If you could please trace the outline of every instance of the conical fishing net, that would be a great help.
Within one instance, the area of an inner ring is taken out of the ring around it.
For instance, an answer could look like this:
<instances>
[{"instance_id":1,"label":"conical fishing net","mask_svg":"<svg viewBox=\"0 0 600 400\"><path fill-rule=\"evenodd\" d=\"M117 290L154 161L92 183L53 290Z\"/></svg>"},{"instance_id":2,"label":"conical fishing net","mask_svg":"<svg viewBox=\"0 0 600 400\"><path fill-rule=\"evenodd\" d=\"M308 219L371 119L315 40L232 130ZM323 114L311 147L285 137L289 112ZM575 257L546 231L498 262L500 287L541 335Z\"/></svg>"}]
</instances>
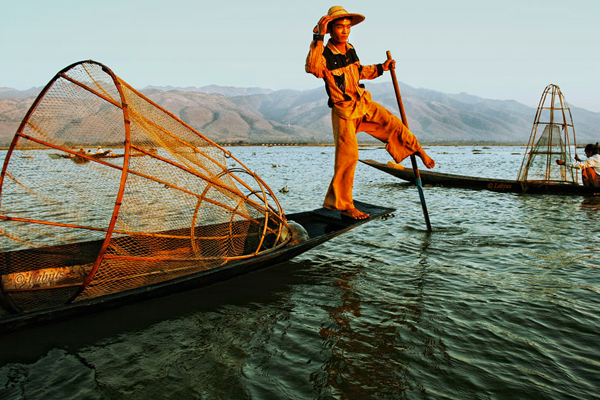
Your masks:
<instances>
[{"instance_id":1,"label":"conical fishing net","mask_svg":"<svg viewBox=\"0 0 600 400\"><path fill-rule=\"evenodd\" d=\"M57 74L37 98L19 128L6 156L0 180L0 302L15 312L33 310L141 287L219 267L232 260L250 257L283 247L290 237L284 214L273 192L254 174L228 152L135 90L102 64L87 61L73 64Z\"/></svg>"},{"instance_id":2,"label":"conical fishing net","mask_svg":"<svg viewBox=\"0 0 600 400\"><path fill-rule=\"evenodd\" d=\"M577 182L577 178L572 169L557 164L555 160L571 160L572 149L575 145L575 133L570 110L558 86L554 85L548 85L543 92L536 114L528 145L520 170L518 180L525 182L555 183L559 184L564 183L572 184Z\"/></svg>"},{"instance_id":3,"label":"conical fishing net","mask_svg":"<svg viewBox=\"0 0 600 400\"><path fill-rule=\"evenodd\" d=\"M564 134L560 125L551 124L545 127L542 134L535 144L530 153L527 171L526 180L531 181L552 182L563 183L568 182L570 183L574 181L573 173L573 169L568 169L556 164L556 160L563 159L561 160L570 159L570 152L563 140Z\"/></svg>"}]
</instances>

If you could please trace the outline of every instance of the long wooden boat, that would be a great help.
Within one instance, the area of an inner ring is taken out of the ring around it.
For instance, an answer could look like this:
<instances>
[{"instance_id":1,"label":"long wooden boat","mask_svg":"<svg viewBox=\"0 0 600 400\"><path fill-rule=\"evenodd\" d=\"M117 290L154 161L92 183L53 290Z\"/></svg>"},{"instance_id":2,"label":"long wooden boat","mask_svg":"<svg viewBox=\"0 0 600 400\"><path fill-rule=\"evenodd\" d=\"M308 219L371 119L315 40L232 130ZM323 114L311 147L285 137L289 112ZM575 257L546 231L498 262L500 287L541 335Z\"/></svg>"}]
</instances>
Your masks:
<instances>
[{"instance_id":1,"label":"long wooden boat","mask_svg":"<svg viewBox=\"0 0 600 400\"><path fill-rule=\"evenodd\" d=\"M572 160L572 154L577 149L574 126L570 110L562 93L557 85L549 84L543 92L536 113L526 151L516 180L510 180L474 177L426 171L419 171L422 184L436 186L465 188L477 190L489 190L499 192L507 192L541 194L564 194L596 196L600 195L600 188L584 186L578 183L578 175L576 171L564 165L558 165L555 160ZM408 182L415 182L414 174L412 169L405 169L397 164L385 165L372 160L360 160L364 163Z\"/></svg>"},{"instance_id":2,"label":"long wooden boat","mask_svg":"<svg viewBox=\"0 0 600 400\"><path fill-rule=\"evenodd\" d=\"M89 299L56 306L34 311L15 314L0 310L0 335L24 329L119 307L157 297L206 286L238 276L285 262L319 245L367 222L386 217L395 210L391 208L381 207L356 201L358 206L370 214L369 219L357 220L342 217L340 212L322 208L311 211L289 214L287 220L304 228L305 232L290 241L287 246L249 258L229 262L219 266L202 270L198 272L150 285ZM66 280L65 270L75 271L93 263L102 246L102 241L91 241L67 245L0 253L0 263L9 264L20 271L32 257L41 260L45 268L36 272L38 288L48 284L54 278L54 285L60 285L57 272L62 270L63 274L62 280ZM21 282L31 292L35 292L35 284L25 285L26 281L33 282L32 271L23 271L20 278L13 275L11 280ZM155 250L148 244L145 253L155 255ZM185 263L194 263L195 261L179 262L179 268L185 268ZM175 236L181 232L162 232L166 235Z\"/></svg>"},{"instance_id":3,"label":"long wooden boat","mask_svg":"<svg viewBox=\"0 0 600 400\"><path fill-rule=\"evenodd\" d=\"M122 158L126 155L123 153L115 153L110 150L99 153L81 153L92 159L117 158ZM70 159L75 161L76 159L81 158L77 155L66 153L51 153L47 155L52 159ZM142 153L134 154L136 153L130 155L130 157L139 157L146 155Z\"/></svg>"},{"instance_id":4,"label":"long wooden boat","mask_svg":"<svg viewBox=\"0 0 600 400\"><path fill-rule=\"evenodd\" d=\"M535 181L522 182L515 180L509 180L466 176L451 174L433 172L420 170L421 181L423 185L439 187L458 188L463 188L477 190L486 190L498 192L504 192L538 194L554 194L575 195L600 196L600 188L564 183L533 182ZM365 164L403 180L415 184L415 179L413 170L409 168L401 169L369 159L359 161Z\"/></svg>"}]
</instances>

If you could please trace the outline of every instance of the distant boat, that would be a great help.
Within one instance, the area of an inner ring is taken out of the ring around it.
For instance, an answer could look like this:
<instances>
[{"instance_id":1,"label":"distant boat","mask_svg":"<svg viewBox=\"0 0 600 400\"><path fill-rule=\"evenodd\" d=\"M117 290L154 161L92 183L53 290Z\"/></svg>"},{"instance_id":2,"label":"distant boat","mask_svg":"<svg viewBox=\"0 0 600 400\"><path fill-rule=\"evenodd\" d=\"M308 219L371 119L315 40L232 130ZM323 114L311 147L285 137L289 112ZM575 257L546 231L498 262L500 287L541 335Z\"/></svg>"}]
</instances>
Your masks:
<instances>
[{"instance_id":1,"label":"distant boat","mask_svg":"<svg viewBox=\"0 0 600 400\"><path fill-rule=\"evenodd\" d=\"M67 153L49 153L48 156L53 159L60 159L67 158L80 163L89 161L89 159L102 159L106 158L110 159L115 158L122 158L126 155L123 153L115 153L111 150L107 150L99 153L95 153L74 151ZM129 157L138 157L145 156L145 153L132 153Z\"/></svg>"},{"instance_id":2,"label":"distant boat","mask_svg":"<svg viewBox=\"0 0 600 400\"><path fill-rule=\"evenodd\" d=\"M526 182L515 180L509 180L466 176L433 172L423 170L419 170L421 181L423 185L438 187L459 188L463 188L477 190L486 190L498 192L526 193L535 194L563 194L600 196L600 188L573 184L566 184L535 182L535 181ZM359 161L365 164L387 173L403 180L415 184L415 179L413 170L408 168L400 169L394 166L385 164L369 159Z\"/></svg>"},{"instance_id":3,"label":"distant boat","mask_svg":"<svg viewBox=\"0 0 600 400\"><path fill-rule=\"evenodd\" d=\"M229 152L144 96L118 77L108 67L93 61L83 61L71 65L59 72L42 91L25 116L6 155L0 178L0 334L213 283L283 262L364 223L391 213L393 209L360 203L360 207L371 214L370 219L358 220L344 218L339 211L322 209L286 215L272 190L258 177ZM63 166L39 169L36 158L22 158L41 148L51 151L86 164L85 168ZM122 162L113 162L106 153L93 154L75 152L98 138L110 143L123 142Z\"/></svg>"},{"instance_id":4,"label":"distant boat","mask_svg":"<svg viewBox=\"0 0 600 400\"><path fill-rule=\"evenodd\" d=\"M558 86L551 84L546 87L543 93L538 106L529 140L519 172L516 180L510 180L467 176L424 171L419 171L422 184L432 186L466 188L477 190L489 190L499 192L509 192L539 194L563 194L600 196L600 187L594 187L584 186L578 183L578 172L564 165L556 165L556 159L571 160L576 149L576 141L574 127L570 110L565 99ZM387 173L403 180L414 183L415 179L413 170L394 163L383 164L374 160L359 160L365 164Z\"/></svg>"}]
</instances>

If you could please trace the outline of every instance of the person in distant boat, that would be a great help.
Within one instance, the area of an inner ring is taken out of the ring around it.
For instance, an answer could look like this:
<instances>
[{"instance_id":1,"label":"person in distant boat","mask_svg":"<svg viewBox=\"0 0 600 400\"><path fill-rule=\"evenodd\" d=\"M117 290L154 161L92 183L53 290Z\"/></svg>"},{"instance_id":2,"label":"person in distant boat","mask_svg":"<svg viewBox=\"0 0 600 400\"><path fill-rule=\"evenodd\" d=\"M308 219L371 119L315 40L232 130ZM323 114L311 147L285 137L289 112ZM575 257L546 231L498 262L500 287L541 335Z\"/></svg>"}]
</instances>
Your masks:
<instances>
[{"instance_id":1,"label":"person in distant boat","mask_svg":"<svg viewBox=\"0 0 600 400\"><path fill-rule=\"evenodd\" d=\"M376 102L372 101L370 94L358 80L365 79L375 79L396 65L394 60L386 60L383 64L371 65L362 65L353 46L348 43L351 27L363 21L365 17L359 14L349 13L341 6L333 6L319 21L313 32L313 37L305 65L305 71L325 81L325 87L329 98L328 105L332 109L331 114L335 148L334 175L329 186L323 205L325 208L341 210L342 215L355 219L366 219L370 215L355 208L352 193L355 170L358 160L358 145L356 134L363 131L386 143L386 149L397 163L414 154L419 156L427 168L434 168L435 162L425 152L415 137L400 119ZM324 45L324 34L330 34L330 40Z\"/></svg>"},{"instance_id":2,"label":"person in distant boat","mask_svg":"<svg viewBox=\"0 0 600 400\"><path fill-rule=\"evenodd\" d=\"M600 153L600 146L598 142L595 144L587 144L583 151L588 159L582 162L576 154L575 158L576 162L566 162L563 160L556 160L558 165L566 165L570 167L580 169L582 172L582 177L583 185L586 186L600 187Z\"/></svg>"},{"instance_id":3,"label":"person in distant boat","mask_svg":"<svg viewBox=\"0 0 600 400\"><path fill-rule=\"evenodd\" d=\"M100 154L104 153L104 151L101 146L98 146L97 151L96 149L96 154Z\"/></svg>"}]
</instances>

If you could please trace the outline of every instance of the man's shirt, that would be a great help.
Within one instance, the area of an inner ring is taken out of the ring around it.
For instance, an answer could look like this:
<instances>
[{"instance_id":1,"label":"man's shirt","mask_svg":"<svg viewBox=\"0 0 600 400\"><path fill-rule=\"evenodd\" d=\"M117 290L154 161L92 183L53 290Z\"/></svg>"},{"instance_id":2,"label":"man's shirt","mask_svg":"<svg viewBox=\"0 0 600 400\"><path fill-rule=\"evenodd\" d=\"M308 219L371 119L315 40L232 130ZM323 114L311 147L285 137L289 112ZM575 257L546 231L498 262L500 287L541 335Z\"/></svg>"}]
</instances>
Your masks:
<instances>
[{"instance_id":1,"label":"man's shirt","mask_svg":"<svg viewBox=\"0 0 600 400\"><path fill-rule=\"evenodd\" d=\"M591 167L594 168L595 172L600 175L600 155L596 154L584 161L568 162L565 164L567 165L574 168L583 169Z\"/></svg>"},{"instance_id":2,"label":"man's shirt","mask_svg":"<svg viewBox=\"0 0 600 400\"><path fill-rule=\"evenodd\" d=\"M323 46L321 41L313 40L306 60L305 69L307 73L311 73L318 78L324 79L329 99L328 105L331 107L336 106L344 108L353 107L343 102L355 102L361 99L365 91L364 85L358 83L362 79L375 79L383 73L383 68L381 64L365 66L361 65L355 50L353 46L348 43L346 45L347 50L345 54L341 53L329 40L326 46Z\"/></svg>"}]
</instances>

